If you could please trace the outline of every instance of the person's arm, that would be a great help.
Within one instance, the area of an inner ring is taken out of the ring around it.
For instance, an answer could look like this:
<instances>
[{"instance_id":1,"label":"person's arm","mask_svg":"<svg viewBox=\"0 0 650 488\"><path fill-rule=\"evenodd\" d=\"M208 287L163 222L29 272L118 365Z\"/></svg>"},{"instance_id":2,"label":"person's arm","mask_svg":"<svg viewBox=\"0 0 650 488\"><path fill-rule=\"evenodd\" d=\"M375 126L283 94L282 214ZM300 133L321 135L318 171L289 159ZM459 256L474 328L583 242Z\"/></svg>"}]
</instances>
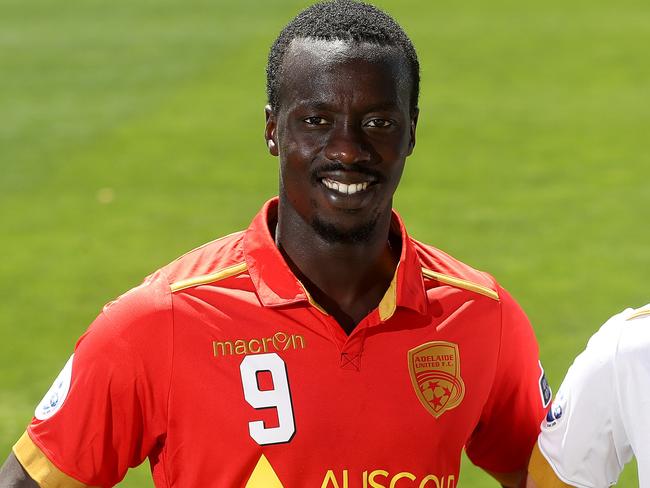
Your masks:
<instances>
[{"instance_id":1,"label":"person's arm","mask_svg":"<svg viewBox=\"0 0 650 488\"><path fill-rule=\"evenodd\" d=\"M87 486L113 486L121 481L129 468L140 464L164 440L167 423L166 402L171 374L171 321L168 280L151 279L107 305L76 345L74 352L35 410L30 424L15 445L7 468L8 472L0 487L45 486L80 488ZM16 481L25 476L15 463L23 467L36 484L24 485Z\"/></svg>"},{"instance_id":2,"label":"person's arm","mask_svg":"<svg viewBox=\"0 0 650 488\"><path fill-rule=\"evenodd\" d=\"M507 488L523 486L524 473L539 431L539 427L550 401L550 394L539 360L538 346L531 325L521 309L505 290L500 289L501 325L495 374L491 388L478 423L465 447L468 458Z\"/></svg>"},{"instance_id":3,"label":"person's arm","mask_svg":"<svg viewBox=\"0 0 650 488\"><path fill-rule=\"evenodd\" d=\"M0 470L0 488L39 488L39 486L29 475L17 459L12 451Z\"/></svg>"},{"instance_id":4,"label":"person's arm","mask_svg":"<svg viewBox=\"0 0 650 488\"><path fill-rule=\"evenodd\" d=\"M529 488L552 488L576 486L610 486L616 482L625 463L633 456L620 407L628 403L635 404L644 383L638 374L624 374L622 379L634 378L633 388L626 388L617 376L617 369L638 363L620 341L623 334L631 326L625 322L631 309L610 319L590 340L585 350L576 359L569 369L550 410L542 425L542 430L530 460L528 471ZM639 335L630 338L635 347L643 345ZM641 346L642 353L647 354L647 349Z\"/></svg>"}]
</instances>

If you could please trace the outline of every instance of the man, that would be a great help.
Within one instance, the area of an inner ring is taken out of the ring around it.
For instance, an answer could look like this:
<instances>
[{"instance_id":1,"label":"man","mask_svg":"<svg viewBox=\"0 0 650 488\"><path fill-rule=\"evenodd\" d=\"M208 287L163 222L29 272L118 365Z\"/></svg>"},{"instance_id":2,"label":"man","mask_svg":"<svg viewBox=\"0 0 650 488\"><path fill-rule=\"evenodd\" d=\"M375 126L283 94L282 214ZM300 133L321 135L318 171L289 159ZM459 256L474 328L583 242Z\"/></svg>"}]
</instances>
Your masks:
<instances>
[{"instance_id":1,"label":"man","mask_svg":"<svg viewBox=\"0 0 650 488\"><path fill-rule=\"evenodd\" d=\"M416 53L406 35L390 17L371 6L346 0L315 5L300 14L284 29L272 47L267 70L268 98L265 135L269 151L280 159L280 197L267 203L248 229L210 243L179 258L106 307L79 342L74 355L40 405L29 428L15 446L4 478L17 486L34 486L29 477L44 486L113 486L132 467L149 457L156 486L281 487L456 487L462 450L507 487L520 484L550 395L543 378L535 338L528 320L512 298L489 276L409 237L398 215L392 212L392 200L407 158L413 151L418 114L419 68Z\"/></svg>"},{"instance_id":2,"label":"man","mask_svg":"<svg viewBox=\"0 0 650 488\"><path fill-rule=\"evenodd\" d=\"M578 356L568 372L542 426L542 431L530 463L528 487L551 488L572 486L593 488L610 486L616 483L624 466L634 455L638 462L639 487L650 487L650 393L650 305L636 310L628 309L609 319L590 340L585 351Z\"/></svg>"}]
</instances>

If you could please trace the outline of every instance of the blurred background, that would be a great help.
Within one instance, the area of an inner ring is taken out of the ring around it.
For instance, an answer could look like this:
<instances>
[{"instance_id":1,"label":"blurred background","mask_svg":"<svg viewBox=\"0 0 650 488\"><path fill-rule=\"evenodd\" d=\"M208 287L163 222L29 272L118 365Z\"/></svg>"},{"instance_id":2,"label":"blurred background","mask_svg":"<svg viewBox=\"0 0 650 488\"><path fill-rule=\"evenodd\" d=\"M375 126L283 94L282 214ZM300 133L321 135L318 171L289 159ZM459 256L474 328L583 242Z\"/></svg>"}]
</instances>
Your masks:
<instances>
[{"instance_id":1,"label":"blurred background","mask_svg":"<svg viewBox=\"0 0 650 488\"><path fill-rule=\"evenodd\" d=\"M263 139L266 53L278 32L308 1L134 0L123 2L96 0L0 0L0 458L6 455L31 418L33 410L73 350L74 343L106 302L140 282L144 276L186 251L216 237L245 228L262 203L277 192L277 160L268 155ZM549 381L555 391L575 355L583 349L589 336L613 313L649 302L650 114L650 4L645 0L547 0L387 1L377 1L403 25L419 51L423 79L417 148L409 162L395 202L412 235L496 276L522 304L535 327ZM459 487L497 486L465 461ZM151 487L147 465L131 472L120 487ZM638 486L633 465L626 470L618 486Z\"/></svg>"}]
</instances>

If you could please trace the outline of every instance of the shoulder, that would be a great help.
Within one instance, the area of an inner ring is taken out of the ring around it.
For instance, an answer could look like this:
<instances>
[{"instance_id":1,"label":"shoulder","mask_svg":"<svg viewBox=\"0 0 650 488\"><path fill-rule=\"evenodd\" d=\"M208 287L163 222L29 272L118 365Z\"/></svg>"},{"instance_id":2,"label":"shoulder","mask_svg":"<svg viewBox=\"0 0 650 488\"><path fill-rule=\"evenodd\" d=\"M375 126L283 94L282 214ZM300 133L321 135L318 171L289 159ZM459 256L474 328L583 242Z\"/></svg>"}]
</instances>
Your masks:
<instances>
[{"instance_id":1,"label":"shoulder","mask_svg":"<svg viewBox=\"0 0 650 488\"><path fill-rule=\"evenodd\" d=\"M628 309L617 316L620 326L620 339L617 351L617 360L625 360L639 356L647 358L650 348L650 304L637 309Z\"/></svg>"},{"instance_id":2,"label":"shoulder","mask_svg":"<svg viewBox=\"0 0 650 488\"><path fill-rule=\"evenodd\" d=\"M502 291L494 278L487 273L476 269L464 263L444 252L434 247L411 238L412 243L416 250L422 267L422 272L426 285L428 281L441 283L471 291L491 298L498 301Z\"/></svg>"},{"instance_id":3,"label":"shoulder","mask_svg":"<svg viewBox=\"0 0 650 488\"><path fill-rule=\"evenodd\" d=\"M217 280L234 269L241 268L244 262L241 238L243 233L239 232L210 242L190 251L146 277L141 284L129 290L104 306L102 312L91 328L97 329L99 325L105 334L128 336L132 334L147 334L153 326L158 330L165 324L171 322L172 306L172 293L199 284Z\"/></svg>"},{"instance_id":4,"label":"shoulder","mask_svg":"<svg viewBox=\"0 0 650 488\"><path fill-rule=\"evenodd\" d=\"M616 381L615 371L623 364L629 361L631 354L624 349L631 349L631 345L622 347L625 342L629 343L630 329L630 320L634 320L635 309L627 309L622 312L611 317L590 337L585 348L574 360L566 375L558 393L554 406L571 401L577 404L583 413L603 415L601 411L605 406L604 398L609 398ZM557 419L551 417L547 419L547 426L555 425ZM647 329L650 329L650 320L647 320ZM646 352L648 342L646 339Z\"/></svg>"},{"instance_id":5,"label":"shoulder","mask_svg":"<svg viewBox=\"0 0 650 488\"><path fill-rule=\"evenodd\" d=\"M638 355L645 357L650 350L650 305L637 309L629 308L609 318L589 340L586 349L579 357L585 364L597 369L602 368L604 364L617 363L633 360Z\"/></svg>"},{"instance_id":6,"label":"shoulder","mask_svg":"<svg viewBox=\"0 0 650 488\"><path fill-rule=\"evenodd\" d=\"M590 337L585 348L576 358L569 371L575 377L574 381L583 381L590 377L597 377L602 374L605 370L611 370L616 358L621 336L626 326L627 319L631 316L632 309L627 309L622 312L611 317ZM572 375L567 374L567 379Z\"/></svg>"}]
</instances>

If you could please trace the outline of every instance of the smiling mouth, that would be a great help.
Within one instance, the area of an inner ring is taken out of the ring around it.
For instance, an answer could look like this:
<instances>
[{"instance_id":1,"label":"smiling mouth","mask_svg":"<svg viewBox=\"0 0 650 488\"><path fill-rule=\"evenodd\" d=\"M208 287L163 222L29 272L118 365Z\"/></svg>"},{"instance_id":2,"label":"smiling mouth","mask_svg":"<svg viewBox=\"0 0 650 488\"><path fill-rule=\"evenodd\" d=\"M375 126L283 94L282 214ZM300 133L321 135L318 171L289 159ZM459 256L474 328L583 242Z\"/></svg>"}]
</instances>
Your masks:
<instances>
[{"instance_id":1,"label":"smiling mouth","mask_svg":"<svg viewBox=\"0 0 650 488\"><path fill-rule=\"evenodd\" d=\"M348 184L341 182L328 178L323 178L321 181L327 188L343 195L353 195L365 191L372 183L368 181L357 183L350 183Z\"/></svg>"}]
</instances>

